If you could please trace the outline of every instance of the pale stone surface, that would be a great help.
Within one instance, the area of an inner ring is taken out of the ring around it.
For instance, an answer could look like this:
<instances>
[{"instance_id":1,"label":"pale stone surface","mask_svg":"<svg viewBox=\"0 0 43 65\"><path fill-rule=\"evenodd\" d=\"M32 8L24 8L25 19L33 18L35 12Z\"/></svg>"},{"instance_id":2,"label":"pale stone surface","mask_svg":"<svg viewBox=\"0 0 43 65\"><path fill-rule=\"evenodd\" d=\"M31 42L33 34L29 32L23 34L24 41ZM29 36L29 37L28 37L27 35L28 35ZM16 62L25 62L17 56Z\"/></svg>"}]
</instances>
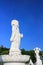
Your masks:
<instances>
[{"instance_id":1,"label":"pale stone surface","mask_svg":"<svg viewBox=\"0 0 43 65\"><path fill-rule=\"evenodd\" d=\"M19 27L19 22L16 20L12 20L11 24L12 26L12 34L10 39L11 43L11 46L9 54L16 54L14 53L20 54L20 48L19 50L20 45L20 41L23 36L23 34L20 34Z\"/></svg>"},{"instance_id":2,"label":"pale stone surface","mask_svg":"<svg viewBox=\"0 0 43 65\"><path fill-rule=\"evenodd\" d=\"M4 65L25 65L25 63L4 63Z\"/></svg>"},{"instance_id":3,"label":"pale stone surface","mask_svg":"<svg viewBox=\"0 0 43 65\"><path fill-rule=\"evenodd\" d=\"M37 48L34 49L34 50L36 54L36 65L42 65L42 61L41 61L39 53L41 49L37 47Z\"/></svg>"},{"instance_id":4,"label":"pale stone surface","mask_svg":"<svg viewBox=\"0 0 43 65\"><path fill-rule=\"evenodd\" d=\"M26 55L0 55L0 62L4 62L4 64L2 65L25 65L25 62L29 61L30 56Z\"/></svg>"},{"instance_id":5,"label":"pale stone surface","mask_svg":"<svg viewBox=\"0 0 43 65\"><path fill-rule=\"evenodd\" d=\"M2 59L0 61L7 62L27 62L29 60L30 56L26 55L11 55L13 56L9 55L0 55L0 59Z\"/></svg>"}]
</instances>

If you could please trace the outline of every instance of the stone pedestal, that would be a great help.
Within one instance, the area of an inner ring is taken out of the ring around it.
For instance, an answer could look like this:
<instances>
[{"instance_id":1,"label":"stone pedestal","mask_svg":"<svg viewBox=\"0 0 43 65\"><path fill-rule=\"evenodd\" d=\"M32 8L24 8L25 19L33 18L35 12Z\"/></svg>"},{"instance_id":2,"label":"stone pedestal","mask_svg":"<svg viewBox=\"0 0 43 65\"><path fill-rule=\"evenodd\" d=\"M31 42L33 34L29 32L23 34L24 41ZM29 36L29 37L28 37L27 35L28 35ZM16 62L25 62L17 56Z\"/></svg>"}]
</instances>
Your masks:
<instances>
[{"instance_id":1,"label":"stone pedestal","mask_svg":"<svg viewBox=\"0 0 43 65\"><path fill-rule=\"evenodd\" d=\"M3 62L3 65L25 65L25 62L29 61L30 57L31 56L25 55L20 55L16 54L14 55L2 55L1 54L0 59L1 57L0 62Z\"/></svg>"},{"instance_id":2,"label":"stone pedestal","mask_svg":"<svg viewBox=\"0 0 43 65\"><path fill-rule=\"evenodd\" d=\"M4 63L4 65L25 65L25 63L16 63L12 62L14 63Z\"/></svg>"}]
</instances>

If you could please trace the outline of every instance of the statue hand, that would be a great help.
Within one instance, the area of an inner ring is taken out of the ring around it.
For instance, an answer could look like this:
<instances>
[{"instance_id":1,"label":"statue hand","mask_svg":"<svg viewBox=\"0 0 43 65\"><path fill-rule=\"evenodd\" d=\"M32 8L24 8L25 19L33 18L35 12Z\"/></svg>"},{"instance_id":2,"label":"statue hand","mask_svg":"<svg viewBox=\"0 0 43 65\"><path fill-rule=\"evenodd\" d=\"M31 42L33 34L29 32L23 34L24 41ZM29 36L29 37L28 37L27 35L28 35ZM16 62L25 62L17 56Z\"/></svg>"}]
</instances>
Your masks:
<instances>
[{"instance_id":1,"label":"statue hand","mask_svg":"<svg viewBox=\"0 0 43 65\"><path fill-rule=\"evenodd\" d=\"M23 34L21 34L21 37L23 37Z\"/></svg>"}]
</instances>

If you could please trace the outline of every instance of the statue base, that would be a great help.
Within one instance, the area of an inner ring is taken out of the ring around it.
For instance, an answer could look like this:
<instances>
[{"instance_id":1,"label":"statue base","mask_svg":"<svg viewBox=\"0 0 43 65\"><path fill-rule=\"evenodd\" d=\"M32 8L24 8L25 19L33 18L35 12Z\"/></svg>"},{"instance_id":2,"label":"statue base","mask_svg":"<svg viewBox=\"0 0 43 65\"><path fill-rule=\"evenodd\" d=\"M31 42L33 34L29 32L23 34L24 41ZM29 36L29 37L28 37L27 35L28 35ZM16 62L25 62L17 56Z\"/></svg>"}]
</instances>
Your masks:
<instances>
[{"instance_id":1,"label":"statue base","mask_svg":"<svg viewBox=\"0 0 43 65\"><path fill-rule=\"evenodd\" d=\"M30 57L29 55L24 55L18 54L20 55L16 54L14 55L0 55L0 62L1 62L5 63L2 65L25 65L26 62L29 61Z\"/></svg>"}]
</instances>

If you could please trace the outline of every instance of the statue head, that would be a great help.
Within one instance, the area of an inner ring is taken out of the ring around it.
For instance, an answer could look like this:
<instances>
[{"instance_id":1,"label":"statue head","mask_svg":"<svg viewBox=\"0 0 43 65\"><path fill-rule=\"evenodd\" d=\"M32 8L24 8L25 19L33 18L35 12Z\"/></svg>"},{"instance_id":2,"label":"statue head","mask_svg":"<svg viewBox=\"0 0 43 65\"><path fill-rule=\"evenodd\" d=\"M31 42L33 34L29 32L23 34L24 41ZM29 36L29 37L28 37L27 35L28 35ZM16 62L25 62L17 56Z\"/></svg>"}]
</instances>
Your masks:
<instances>
[{"instance_id":1,"label":"statue head","mask_svg":"<svg viewBox=\"0 0 43 65\"><path fill-rule=\"evenodd\" d=\"M19 26L18 20L12 20L11 25L13 26L16 25L14 26Z\"/></svg>"},{"instance_id":2,"label":"statue head","mask_svg":"<svg viewBox=\"0 0 43 65\"><path fill-rule=\"evenodd\" d=\"M39 53L41 50L41 49L37 47L34 49L35 53Z\"/></svg>"}]
</instances>

